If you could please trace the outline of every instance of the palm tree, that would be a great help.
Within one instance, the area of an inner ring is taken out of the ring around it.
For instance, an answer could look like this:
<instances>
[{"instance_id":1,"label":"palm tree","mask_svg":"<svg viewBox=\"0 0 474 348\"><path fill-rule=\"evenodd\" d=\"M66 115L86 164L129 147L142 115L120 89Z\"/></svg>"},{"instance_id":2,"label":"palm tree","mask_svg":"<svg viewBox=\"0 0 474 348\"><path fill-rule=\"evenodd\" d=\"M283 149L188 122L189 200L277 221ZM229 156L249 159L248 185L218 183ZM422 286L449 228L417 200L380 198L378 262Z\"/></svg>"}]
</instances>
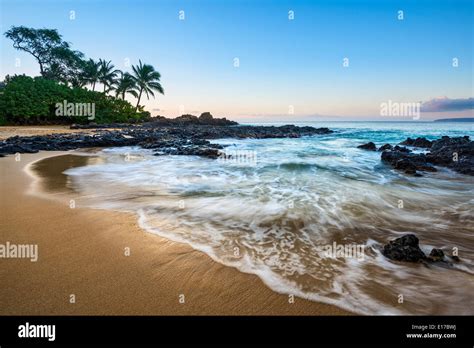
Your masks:
<instances>
[{"instance_id":1,"label":"palm tree","mask_svg":"<svg viewBox=\"0 0 474 348\"><path fill-rule=\"evenodd\" d=\"M136 87L136 84L134 79L133 76L128 73L124 73L120 71L121 76L115 81L116 89L115 87L116 96L117 98L120 94L123 100L125 99L125 94L128 93L132 94L133 96L137 98L138 96L137 92L135 91Z\"/></svg>"},{"instance_id":2,"label":"palm tree","mask_svg":"<svg viewBox=\"0 0 474 348\"><path fill-rule=\"evenodd\" d=\"M97 62L92 59L88 59L90 60L86 61L84 66L82 75L81 77L85 85L86 84L91 84L92 86L92 92L93 90L94 92L96 83L99 82L99 74L101 65L101 61Z\"/></svg>"},{"instance_id":3,"label":"palm tree","mask_svg":"<svg viewBox=\"0 0 474 348\"><path fill-rule=\"evenodd\" d=\"M132 66L133 72L134 73L132 77L136 84L136 90L138 90L138 99L136 107L136 111L138 109L141 97L144 91L149 100L150 95L154 98L154 90L164 95L164 91L160 83L161 76L159 72L155 70L153 66L146 64L142 64L141 59L138 66Z\"/></svg>"},{"instance_id":4,"label":"palm tree","mask_svg":"<svg viewBox=\"0 0 474 348\"><path fill-rule=\"evenodd\" d=\"M99 82L103 84L103 93L105 94L106 92L111 90L111 88L110 88L113 84L118 71L118 70L113 69L115 68L111 61L107 61L100 59L99 62L100 63L99 74L98 78Z\"/></svg>"}]
</instances>

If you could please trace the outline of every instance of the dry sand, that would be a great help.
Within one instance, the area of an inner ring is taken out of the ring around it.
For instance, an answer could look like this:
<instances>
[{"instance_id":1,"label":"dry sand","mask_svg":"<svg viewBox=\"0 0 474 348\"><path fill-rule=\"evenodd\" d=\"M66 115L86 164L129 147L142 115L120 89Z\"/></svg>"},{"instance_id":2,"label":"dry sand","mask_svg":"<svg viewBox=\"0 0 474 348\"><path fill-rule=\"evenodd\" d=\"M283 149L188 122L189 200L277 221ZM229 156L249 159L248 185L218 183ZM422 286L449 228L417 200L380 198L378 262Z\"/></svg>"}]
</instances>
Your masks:
<instances>
[{"instance_id":1,"label":"dry sand","mask_svg":"<svg viewBox=\"0 0 474 348\"><path fill-rule=\"evenodd\" d=\"M64 198L50 199L31 194L31 190L49 190L49 197L56 195L53 189L65 185L65 176L60 174L64 168L77 164L77 156L56 157L55 164L49 168L50 179L36 181L24 170L30 163L49 156L57 156L65 153L42 152L37 154L23 154L18 162L11 156L0 158L1 193L0 204L1 219L0 232L0 243L38 244L39 258L36 263L26 259L0 259L0 315L9 315L200 315L344 315L349 313L337 307L296 298L294 303L289 303L287 295L278 294L268 288L257 276L242 273L233 268L216 263L206 255L186 245L170 241L142 230L133 214L77 207L71 210L69 200ZM71 293L75 295L76 303L69 303ZM130 248L131 256L124 256L126 247ZM179 303L180 295L184 295L185 303Z\"/></svg>"},{"instance_id":2,"label":"dry sand","mask_svg":"<svg viewBox=\"0 0 474 348\"><path fill-rule=\"evenodd\" d=\"M84 130L76 129L78 130L71 129L67 126L57 125L58 126L53 125L49 126L0 126L0 140L3 140L13 136L26 136L45 135L52 134L75 133L93 133L93 130Z\"/></svg>"}]
</instances>

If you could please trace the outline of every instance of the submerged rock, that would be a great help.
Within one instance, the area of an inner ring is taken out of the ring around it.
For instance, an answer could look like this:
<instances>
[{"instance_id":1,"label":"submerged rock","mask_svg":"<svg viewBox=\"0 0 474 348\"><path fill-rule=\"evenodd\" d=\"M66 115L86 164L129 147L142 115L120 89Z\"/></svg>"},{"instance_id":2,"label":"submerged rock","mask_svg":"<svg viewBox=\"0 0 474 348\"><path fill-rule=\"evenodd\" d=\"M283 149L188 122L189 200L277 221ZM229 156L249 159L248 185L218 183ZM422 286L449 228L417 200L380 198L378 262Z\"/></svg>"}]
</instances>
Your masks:
<instances>
[{"instance_id":1,"label":"submerged rock","mask_svg":"<svg viewBox=\"0 0 474 348\"><path fill-rule=\"evenodd\" d=\"M423 171L435 172L437 171L427 160L426 156L423 154L415 154L394 148L393 150L387 151L382 152L381 158L382 162L387 163L395 169L404 171L406 174L417 175L421 175L417 172L418 170Z\"/></svg>"},{"instance_id":2,"label":"submerged rock","mask_svg":"<svg viewBox=\"0 0 474 348\"><path fill-rule=\"evenodd\" d=\"M376 151L376 145L372 142L371 142L357 146L358 148L371 151Z\"/></svg>"},{"instance_id":3,"label":"submerged rock","mask_svg":"<svg viewBox=\"0 0 474 348\"><path fill-rule=\"evenodd\" d=\"M451 259L456 262L460 262L460 258L457 256L453 255L452 254Z\"/></svg>"},{"instance_id":4,"label":"submerged rock","mask_svg":"<svg viewBox=\"0 0 474 348\"><path fill-rule=\"evenodd\" d=\"M413 234L407 234L391 241L383 247L382 254L389 259L397 261L416 262L422 262L426 264L437 264L441 266L450 266L454 265L446 260L443 250L437 248L433 248L428 256L426 256L419 246L419 239ZM450 256L451 259L456 262L461 262L457 256Z\"/></svg>"},{"instance_id":5,"label":"submerged rock","mask_svg":"<svg viewBox=\"0 0 474 348\"><path fill-rule=\"evenodd\" d=\"M418 262L425 259L426 257L422 250L419 247L419 241L417 237L413 234L408 234L391 241L385 245L382 252L384 256L390 259L398 261Z\"/></svg>"}]
</instances>

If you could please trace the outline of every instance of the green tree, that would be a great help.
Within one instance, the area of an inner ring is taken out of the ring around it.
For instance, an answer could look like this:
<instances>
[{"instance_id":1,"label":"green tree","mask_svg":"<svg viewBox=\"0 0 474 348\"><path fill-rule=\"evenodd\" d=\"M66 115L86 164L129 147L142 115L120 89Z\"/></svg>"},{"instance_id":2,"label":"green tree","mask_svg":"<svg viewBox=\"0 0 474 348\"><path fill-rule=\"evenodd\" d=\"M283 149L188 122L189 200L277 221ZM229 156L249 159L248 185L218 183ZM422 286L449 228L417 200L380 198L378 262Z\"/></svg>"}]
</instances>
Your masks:
<instances>
[{"instance_id":1,"label":"green tree","mask_svg":"<svg viewBox=\"0 0 474 348\"><path fill-rule=\"evenodd\" d=\"M92 92L93 90L94 92L96 83L99 82L99 73L101 65L101 63L93 60L94 59L89 59L89 60L85 62L81 76L84 85L88 84L92 85Z\"/></svg>"},{"instance_id":2,"label":"green tree","mask_svg":"<svg viewBox=\"0 0 474 348\"><path fill-rule=\"evenodd\" d=\"M99 82L103 84L103 92L104 94L112 89L113 84L115 83L115 79L118 73L118 70L113 69L116 67L110 62L112 61L106 61L102 59L99 60L100 65L99 72L99 79L98 77Z\"/></svg>"},{"instance_id":3,"label":"green tree","mask_svg":"<svg viewBox=\"0 0 474 348\"><path fill-rule=\"evenodd\" d=\"M82 76L86 62L84 59L84 54L78 51L74 51L68 48L60 47L56 48L53 48L51 54L51 62L45 69L43 76L46 78L50 79L69 85L69 84L75 87L80 87L84 86L84 82L82 80Z\"/></svg>"},{"instance_id":4,"label":"green tree","mask_svg":"<svg viewBox=\"0 0 474 348\"><path fill-rule=\"evenodd\" d=\"M116 81L116 88L115 86L116 97L121 96L123 101L124 99L125 101L125 94L128 93L132 95L137 98L138 96L137 92L135 91L136 87L136 85L135 81L132 76L128 73L126 73L120 72L121 76Z\"/></svg>"},{"instance_id":5,"label":"green tree","mask_svg":"<svg viewBox=\"0 0 474 348\"><path fill-rule=\"evenodd\" d=\"M76 86L80 86L80 75L84 67L83 53L78 51L72 50L69 43L64 41L56 29L39 29L29 28L22 26L12 26L4 35L13 41L13 47L19 50L29 53L39 62L41 76L66 84L70 84Z\"/></svg>"},{"instance_id":6,"label":"green tree","mask_svg":"<svg viewBox=\"0 0 474 348\"><path fill-rule=\"evenodd\" d=\"M45 66L51 63L51 52L53 48L64 47L69 48L69 45L63 41L61 35L54 29L35 29L22 26L12 26L4 35L13 41L13 47L31 54L39 63L41 75L43 75L45 70Z\"/></svg>"},{"instance_id":7,"label":"green tree","mask_svg":"<svg viewBox=\"0 0 474 348\"><path fill-rule=\"evenodd\" d=\"M144 91L149 100L150 94L153 98L155 96L153 91L157 91L164 95L164 90L160 84L160 80L161 76L159 72L155 70L153 66L148 64L142 64L141 59L138 66L132 66L133 73L132 77L135 81L136 85L136 89L138 92L138 99L136 107L136 110L138 110L139 105L142 94Z\"/></svg>"}]
</instances>

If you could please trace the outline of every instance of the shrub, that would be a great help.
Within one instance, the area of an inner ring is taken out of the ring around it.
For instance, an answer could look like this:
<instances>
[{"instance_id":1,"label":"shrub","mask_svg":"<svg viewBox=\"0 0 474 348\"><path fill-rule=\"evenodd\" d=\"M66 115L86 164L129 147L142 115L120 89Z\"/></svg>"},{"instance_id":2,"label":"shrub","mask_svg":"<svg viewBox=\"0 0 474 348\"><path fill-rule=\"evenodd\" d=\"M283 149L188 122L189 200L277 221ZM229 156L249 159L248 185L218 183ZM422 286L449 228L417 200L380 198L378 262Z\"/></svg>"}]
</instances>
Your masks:
<instances>
[{"instance_id":1,"label":"shrub","mask_svg":"<svg viewBox=\"0 0 474 348\"><path fill-rule=\"evenodd\" d=\"M142 112L135 112L135 108L127 101L119 99L97 92L78 87L71 88L57 82L40 77L33 78L25 75L18 75L11 77L7 77L4 85L0 90L0 123L9 124L46 124L85 123L91 121L85 116L56 116L56 103L81 103L94 104L95 110L95 117L93 121L97 123L128 122L137 122L146 118L147 114Z\"/></svg>"}]
</instances>

